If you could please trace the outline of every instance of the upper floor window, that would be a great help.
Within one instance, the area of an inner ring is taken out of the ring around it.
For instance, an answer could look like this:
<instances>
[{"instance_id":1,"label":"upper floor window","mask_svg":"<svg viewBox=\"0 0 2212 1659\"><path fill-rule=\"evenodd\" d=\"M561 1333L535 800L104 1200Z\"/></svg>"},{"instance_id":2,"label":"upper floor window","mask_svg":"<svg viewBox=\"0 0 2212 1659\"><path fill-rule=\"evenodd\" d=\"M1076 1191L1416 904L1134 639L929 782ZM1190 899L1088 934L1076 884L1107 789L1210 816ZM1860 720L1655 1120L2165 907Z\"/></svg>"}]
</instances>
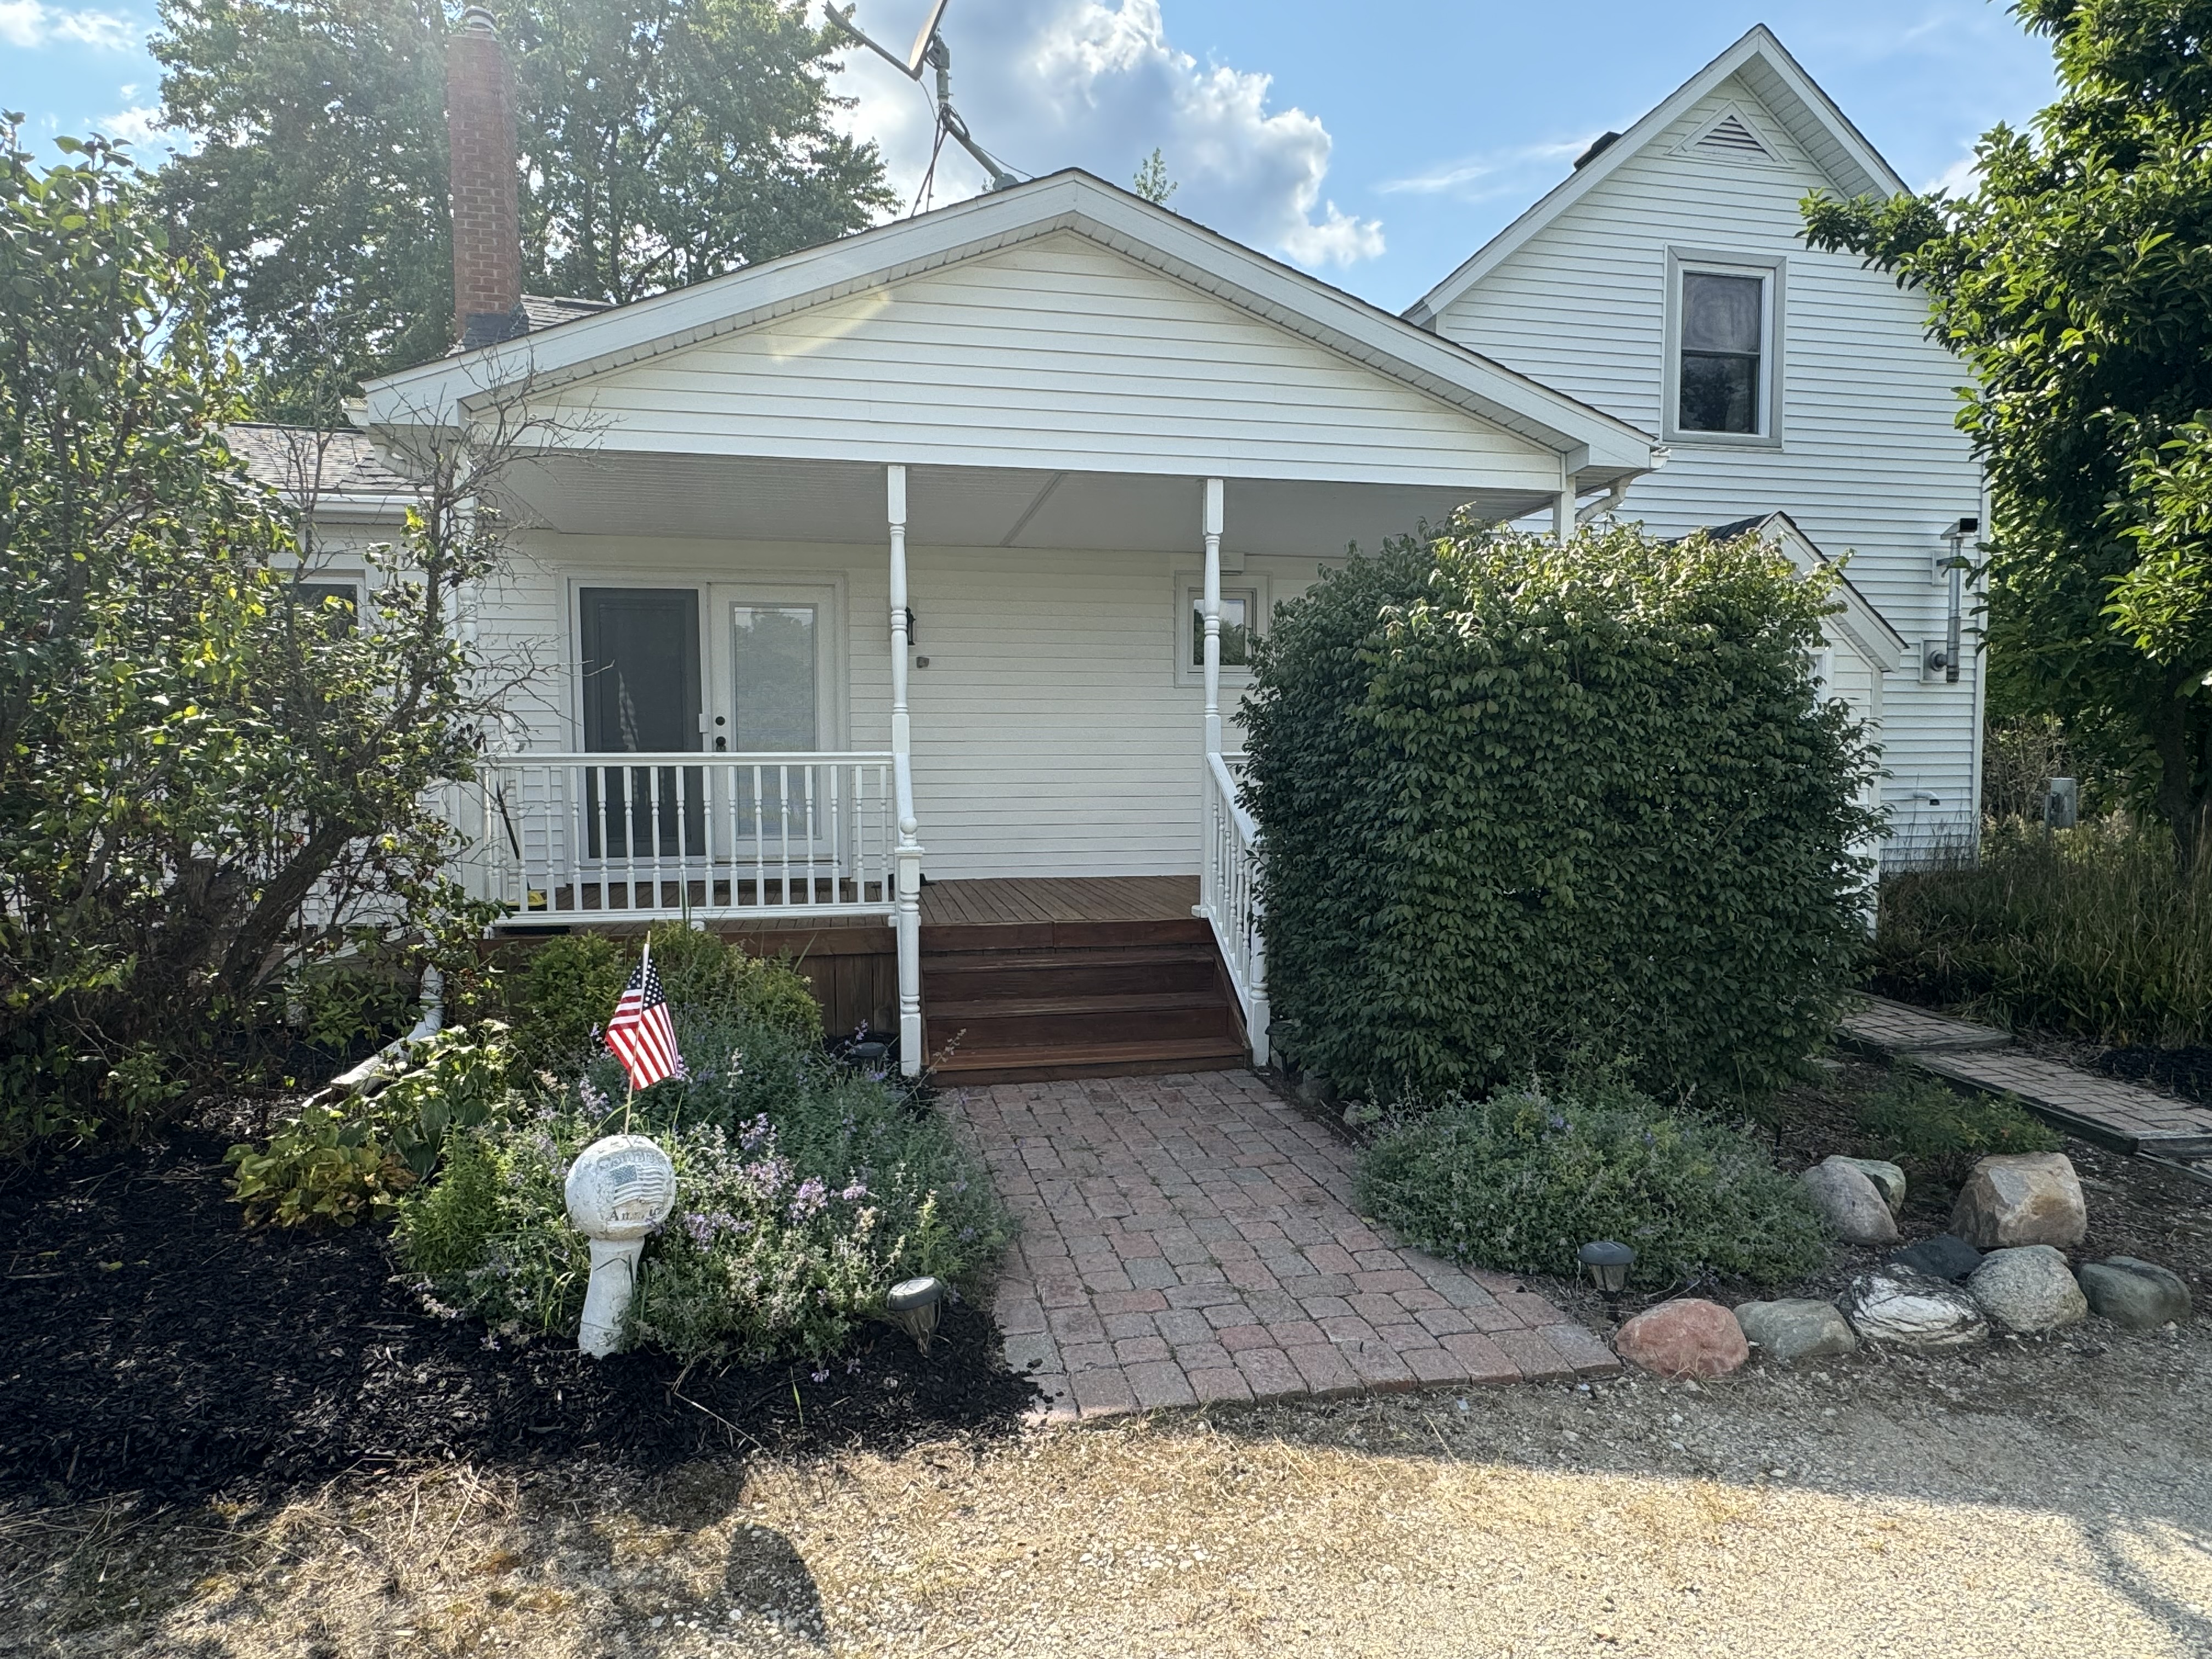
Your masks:
<instances>
[{"instance_id":1,"label":"upper floor window","mask_svg":"<svg viewBox=\"0 0 2212 1659\"><path fill-rule=\"evenodd\" d=\"M1778 444L1781 260L1723 259L1669 252L1667 437L1678 442Z\"/></svg>"}]
</instances>

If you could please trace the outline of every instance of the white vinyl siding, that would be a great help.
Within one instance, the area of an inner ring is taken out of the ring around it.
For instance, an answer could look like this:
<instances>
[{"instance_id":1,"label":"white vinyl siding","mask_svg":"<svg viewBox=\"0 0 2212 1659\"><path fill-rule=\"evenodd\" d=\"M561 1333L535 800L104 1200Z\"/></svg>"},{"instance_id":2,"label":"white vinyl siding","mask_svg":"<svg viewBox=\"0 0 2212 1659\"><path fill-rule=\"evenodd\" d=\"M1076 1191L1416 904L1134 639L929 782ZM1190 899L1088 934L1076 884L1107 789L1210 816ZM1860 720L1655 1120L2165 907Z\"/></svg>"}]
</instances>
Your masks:
<instances>
[{"instance_id":1,"label":"white vinyl siding","mask_svg":"<svg viewBox=\"0 0 2212 1659\"><path fill-rule=\"evenodd\" d=\"M1686 434L1663 470L1635 483L1620 513L1665 535L1782 509L1832 558L1850 555L1850 580L1914 646L1944 631L1946 592L1931 574L1942 526L1979 510L1980 472L1954 422L1964 367L1925 337L1925 302L1850 256L1814 252L1802 240L1801 198L1828 182L1741 82L1728 82L1499 264L1443 312L1437 331L1609 413L1656 432L1665 424L1668 270L1670 249L1787 262L1787 312L1776 364L1781 443L1768 448L1697 444ZM1932 847L1971 840L1977 816L1976 739L1983 663L1972 657L1958 684L1923 684L1912 668L1889 669L1883 702L1887 803L1895 831L1886 857L1901 863ZM1777 160L1751 163L1677 148L1730 105L1752 113Z\"/></svg>"},{"instance_id":2,"label":"white vinyl siding","mask_svg":"<svg viewBox=\"0 0 2212 1659\"><path fill-rule=\"evenodd\" d=\"M595 448L1115 472L1152 472L1542 490L1558 488L1557 454L1079 237L1063 233L836 301L559 390L538 405L558 420L590 424Z\"/></svg>"},{"instance_id":3,"label":"white vinyl siding","mask_svg":"<svg viewBox=\"0 0 2212 1659\"><path fill-rule=\"evenodd\" d=\"M1180 557L1170 555L926 548L909 551L909 595L926 666L909 673L916 804L932 879L1007 876L1087 876L1189 873L1197 870L1202 689L1177 672ZM888 556L877 549L537 535L523 537L523 553L480 611L479 641L499 664L537 670L516 699L508 742L548 750L575 747L574 641L567 597L577 581L741 589L747 585L838 582L842 601L845 731L830 746L873 750L889 746ZM1257 560L1237 582L1248 591L1291 598L1314 578L1310 562ZM1223 693L1233 750L1236 689Z\"/></svg>"}]
</instances>

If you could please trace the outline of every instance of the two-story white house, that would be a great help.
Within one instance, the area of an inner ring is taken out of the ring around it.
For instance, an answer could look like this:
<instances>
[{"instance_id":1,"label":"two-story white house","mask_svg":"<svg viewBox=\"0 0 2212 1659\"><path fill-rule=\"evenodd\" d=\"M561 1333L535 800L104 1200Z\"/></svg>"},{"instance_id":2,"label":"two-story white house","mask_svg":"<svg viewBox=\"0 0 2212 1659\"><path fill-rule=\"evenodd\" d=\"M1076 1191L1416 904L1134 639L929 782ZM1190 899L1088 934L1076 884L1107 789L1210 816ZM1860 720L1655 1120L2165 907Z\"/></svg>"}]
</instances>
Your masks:
<instances>
[{"instance_id":1,"label":"two-story white house","mask_svg":"<svg viewBox=\"0 0 2212 1659\"><path fill-rule=\"evenodd\" d=\"M1464 507L1495 522L1632 513L1669 531L1753 520L1803 563L1854 552L1826 672L1895 748L1890 800L1908 837L1972 825L1978 675L1926 680L1916 653L1942 621L1936 529L1977 510L1978 475L1948 422L1955 365L1921 337L1917 303L1849 261L1806 254L1792 228L1805 189L1899 189L1874 153L1761 30L1604 151L1402 319L1081 173L1061 173L625 307L590 309L521 295L502 53L487 15L470 13L449 61L460 352L369 385L358 423L386 459L520 422L535 447L496 486L514 547L510 568L465 607L481 645L542 664L463 815L476 847L468 875L519 933L689 916L799 952L835 1024L896 1030L902 1063L972 1080L1231 1065L1267 1057L1264 933L1251 902L1256 830L1237 801L1235 711L1244 640L1330 561ZM325 577L346 580L341 536L324 538Z\"/></svg>"},{"instance_id":2,"label":"two-story white house","mask_svg":"<svg viewBox=\"0 0 2212 1659\"><path fill-rule=\"evenodd\" d=\"M1972 545L1984 511L1980 467L1955 424L1963 366L1926 334L1926 301L1853 257L1808 248L1799 204L1815 190L1839 198L1902 192L1908 187L1771 34L1756 27L1626 131L1599 138L1559 183L1407 311L1407 318L1652 433L1667 448L1665 467L1634 480L1613 510L1667 534L1786 514L1784 538L1797 556L1848 557L1851 635L1832 657L1830 681L1878 726L1888 774L1881 795L1892 824L1882 857L1890 868L1972 842L1978 821L1982 678L1973 594L1957 592L1945 565Z\"/></svg>"}]
</instances>

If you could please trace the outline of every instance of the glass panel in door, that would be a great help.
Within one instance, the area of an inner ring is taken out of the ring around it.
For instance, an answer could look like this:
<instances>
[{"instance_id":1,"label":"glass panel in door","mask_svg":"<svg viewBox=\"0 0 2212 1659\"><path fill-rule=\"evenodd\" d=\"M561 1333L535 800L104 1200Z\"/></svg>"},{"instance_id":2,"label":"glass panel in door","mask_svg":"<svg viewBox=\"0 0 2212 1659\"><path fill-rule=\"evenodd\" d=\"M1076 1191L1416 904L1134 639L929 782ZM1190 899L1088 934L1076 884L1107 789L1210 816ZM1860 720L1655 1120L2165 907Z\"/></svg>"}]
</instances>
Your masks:
<instances>
[{"instance_id":1,"label":"glass panel in door","mask_svg":"<svg viewBox=\"0 0 2212 1659\"><path fill-rule=\"evenodd\" d=\"M729 604L729 699L726 715L718 716L715 748L749 757L810 754L821 750L823 696L821 605L801 600L738 599ZM804 902L816 891L817 866L836 837L830 793L837 787L833 768L757 760L738 766L732 781L737 860L752 865L763 902Z\"/></svg>"},{"instance_id":2,"label":"glass panel in door","mask_svg":"<svg viewBox=\"0 0 2212 1659\"><path fill-rule=\"evenodd\" d=\"M702 703L697 590L598 587L579 590L580 672L584 747L589 751L618 753L684 751L698 750ZM699 768L605 766L586 772L587 851L592 859L699 858L705 854L705 777Z\"/></svg>"}]
</instances>

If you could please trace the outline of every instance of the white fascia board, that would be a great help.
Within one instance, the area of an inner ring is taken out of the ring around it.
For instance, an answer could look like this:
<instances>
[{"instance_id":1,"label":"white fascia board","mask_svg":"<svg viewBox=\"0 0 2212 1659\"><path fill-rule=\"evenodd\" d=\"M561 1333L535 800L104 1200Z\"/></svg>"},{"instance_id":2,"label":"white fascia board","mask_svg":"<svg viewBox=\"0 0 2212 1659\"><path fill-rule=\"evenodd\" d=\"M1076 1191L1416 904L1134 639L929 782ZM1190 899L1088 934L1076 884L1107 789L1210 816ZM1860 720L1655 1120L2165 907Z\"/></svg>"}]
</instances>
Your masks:
<instances>
[{"instance_id":1,"label":"white fascia board","mask_svg":"<svg viewBox=\"0 0 2212 1659\"><path fill-rule=\"evenodd\" d=\"M544 389L600 374L872 288L1059 231L1073 231L1561 455L1568 476L1595 483L1650 470L1655 440L1629 424L1086 174L1071 170L650 299L563 324L556 330L440 361L369 383L359 423L395 435L405 428L460 429L471 409L501 390Z\"/></svg>"},{"instance_id":2,"label":"white fascia board","mask_svg":"<svg viewBox=\"0 0 2212 1659\"><path fill-rule=\"evenodd\" d=\"M1629 128L1620 138L1541 198L1403 313L1407 320L1427 329L1449 305L1666 131L1729 77L1741 73L1754 93L1845 196L1899 194L1909 187L1765 26L1757 25Z\"/></svg>"},{"instance_id":3,"label":"white fascia board","mask_svg":"<svg viewBox=\"0 0 2212 1659\"><path fill-rule=\"evenodd\" d=\"M1761 538L1779 547L1802 572L1826 567L1838 576L1837 605L1829 611L1838 628L1869 663L1882 669L1907 665L1913 653L1911 646L1850 580L1842 566L1820 549L1788 514L1776 511L1758 526Z\"/></svg>"}]
</instances>

